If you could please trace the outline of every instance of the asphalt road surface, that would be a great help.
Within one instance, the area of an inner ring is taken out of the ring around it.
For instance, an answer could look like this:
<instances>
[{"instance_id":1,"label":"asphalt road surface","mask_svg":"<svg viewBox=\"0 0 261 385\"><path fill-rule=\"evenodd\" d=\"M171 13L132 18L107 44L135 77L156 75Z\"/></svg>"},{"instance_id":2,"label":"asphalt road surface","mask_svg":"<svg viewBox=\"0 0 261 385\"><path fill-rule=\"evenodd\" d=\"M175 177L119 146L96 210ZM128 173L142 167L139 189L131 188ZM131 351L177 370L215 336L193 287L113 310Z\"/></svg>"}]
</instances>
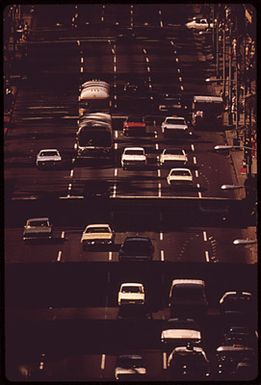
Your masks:
<instances>
[{"instance_id":1,"label":"asphalt road surface","mask_svg":"<svg viewBox=\"0 0 261 385\"><path fill-rule=\"evenodd\" d=\"M168 114L158 111L159 94L180 94L187 103L187 116L189 120L192 97L211 93L204 81L209 73L207 37L186 29L185 24L194 14L197 7L190 5L101 4L61 5L34 5L31 34L29 41L19 46L22 54L15 67L19 79L12 127L5 142L4 171L10 209L15 201L36 201L50 199L48 211L54 225L54 239L45 242L25 243L21 240L25 217L9 209L5 233L6 293L6 375L10 380L91 381L113 380L117 355L125 353L141 354L146 362L149 380L171 380L167 367L168 352L160 343L160 335L164 321L169 318L168 295L171 280L175 277L206 279L209 304L207 316L200 321L204 338L203 345L211 362L212 371L211 379L217 378L214 351L221 342L225 327L236 320L228 320L220 314L218 300L224 291L238 289L256 291L256 267L250 264L250 248L235 247L232 242L237 238L243 238L246 225L243 220L229 224L221 216L218 225L211 214L204 225L196 224L192 213L180 211L159 214L138 212L134 204L122 213L102 211L105 204L101 203L100 210L72 217L64 211L57 215L52 198L62 199L83 198L86 183L106 181L110 190L110 199L122 197L167 198L174 197L202 199L207 198L235 198L233 191L221 191L221 184L234 184L235 177L230 157L213 151L215 144L225 144L224 132L192 130L192 136L179 140L163 137L161 123ZM79 88L82 83L93 78L109 81L111 88L113 131L113 156L110 162L75 162L75 142L77 129ZM169 187L166 178L169 170L159 166L158 158L163 149L179 145L187 152L193 177L193 188L176 190ZM143 282L148 297L146 314L142 318L118 319L117 293L122 282ZM136 234L150 236L154 246L153 262L122 265L118 259L118 250L125 237ZM110 223L116 232L115 245L111 250L95 251L83 251L80 242L82 232L87 223ZM122 151L127 146L143 146L149 159L146 168L135 170L123 170L120 163ZM132 113L141 114L147 121L147 134L143 137L124 137L122 130L123 119ZM36 154L43 148L57 148L63 157L60 169L39 170L35 165ZM142 84L139 93L124 92L126 82ZM243 323L256 329L256 315L251 319L241 319ZM38 203L38 216L47 216L44 206Z\"/></svg>"}]
</instances>

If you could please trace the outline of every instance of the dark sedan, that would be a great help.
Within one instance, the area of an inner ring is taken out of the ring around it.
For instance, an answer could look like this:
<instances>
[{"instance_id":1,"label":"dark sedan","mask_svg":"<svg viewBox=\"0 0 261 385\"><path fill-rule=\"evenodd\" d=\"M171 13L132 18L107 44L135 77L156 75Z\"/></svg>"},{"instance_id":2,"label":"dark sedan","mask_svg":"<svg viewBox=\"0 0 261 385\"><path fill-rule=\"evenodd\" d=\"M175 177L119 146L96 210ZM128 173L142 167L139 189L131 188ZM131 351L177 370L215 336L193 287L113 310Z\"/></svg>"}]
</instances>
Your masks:
<instances>
[{"instance_id":1,"label":"dark sedan","mask_svg":"<svg viewBox=\"0 0 261 385\"><path fill-rule=\"evenodd\" d=\"M119 251L119 260L152 260L154 248L152 242L150 238L146 237L134 236L136 237L126 237Z\"/></svg>"}]
</instances>

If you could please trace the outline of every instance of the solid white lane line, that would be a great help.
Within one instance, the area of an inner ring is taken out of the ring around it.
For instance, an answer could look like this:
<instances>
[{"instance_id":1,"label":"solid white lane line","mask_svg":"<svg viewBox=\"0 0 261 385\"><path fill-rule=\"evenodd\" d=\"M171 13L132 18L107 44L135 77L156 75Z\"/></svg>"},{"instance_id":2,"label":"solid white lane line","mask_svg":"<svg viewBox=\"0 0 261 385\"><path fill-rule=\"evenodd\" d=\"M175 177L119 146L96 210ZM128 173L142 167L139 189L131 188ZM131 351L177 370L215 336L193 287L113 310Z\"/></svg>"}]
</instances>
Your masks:
<instances>
[{"instance_id":1,"label":"solid white lane line","mask_svg":"<svg viewBox=\"0 0 261 385\"><path fill-rule=\"evenodd\" d=\"M61 261L62 252L60 249L58 252L57 261Z\"/></svg>"},{"instance_id":2,"label":"solid white lane line","mask_svg":"<svg viewBox=\"0 0 261 385\"><path fill-rule=\"evenodd\" d=\"M205 257L207 262L209 262L210 261L209 256L209 255L208 251L205 251Z\"/></svg>"},{"instance_id":3,"label":"solid white lane line","mask_svg":"<svg viewBox=\"0 0 261 385\"><path fill-rule=\"evenodd\" d=\"M72 177L74 172L73 168L70 172L70 177Z\"/></svg>"},{"instance_id":4,"label":"solid white lane line","mask_svg":"<svg viewBox=\"0 0 261 385\"><path fill-rule=\"evenodd\" d=\"M113 260L112 259L112 252L110 250L109 255L109 261Z\"/></svg>"},{"instance_id":5,"label":"solid white lane line","mask_svg":"<svg viewBox=\"0 0 261 385\"><path fill-rule=\"evenodd\" d=\"M102 353L101 362L101 370L104 370L105 366L105 356L107 355L103 354Z\"/></svg>"},{"instance_id":6,"label":"solid white lane line","mask_svg":"<svg viewBox=\"0 0 261 385\"><path fill-rule=\"evenodd\" d=\"M195 174L197 178L199 176L198 171L199 170L195 170Z\"/></svg>"},{"instance_id":7,"label":"solid white lane line","mask_svg":"<svg viewBox=\"0 0 261 385\"><path fill-rule=\"evenodd\" d=\"M203 237L204 241L207 241L207 236L206 231L203 231Z\"/></svg>"},{"instance_id":8,"label":"solid white lane line","mask_svg":"<svg viewBox=\"0 0 261 385\"><path fill-rule=\"evenodd\" d=\"M162 242L163 238L163 232L160 232L160 239Z\"/></svg>"},{"instance_id":9,"label":"solid white lane line","mask_svg":"<svg viewBox=\"0 0 261 385\"><path fill-rule=\"evenodd\" d=\"M164 261L164 250L162 250L160 251L161 261Z\"/></svg>"},{"instance_id":10,"label":"solid white lane line","mask_svg":"<svg viewBox=\"0 0 261 385\"><path fill-rule=\"evenodd\" d=\"M193 156L193 163L196 164L197 164L197 161L195 156Z\"/></svg>"},{"instance_id":11,"label":"solid white lane line","mask_svg":"<svg viewBox=\"0 0 261 385\"><path fill-rule=\"evenodd\" d=\"M191 144L191 147L192 151L196 151L195 150L194 144Z\"/></svg>"},{"instance_id":12,"label":"solid white lane line","mask_svg":"<svg viewBox=\"0 0 261 385\"><path fill-rule=\"evenodd\" d=\"M163 352L163 369L167 369L167 353L165 352Z\"/></svg>"}]
</instances>

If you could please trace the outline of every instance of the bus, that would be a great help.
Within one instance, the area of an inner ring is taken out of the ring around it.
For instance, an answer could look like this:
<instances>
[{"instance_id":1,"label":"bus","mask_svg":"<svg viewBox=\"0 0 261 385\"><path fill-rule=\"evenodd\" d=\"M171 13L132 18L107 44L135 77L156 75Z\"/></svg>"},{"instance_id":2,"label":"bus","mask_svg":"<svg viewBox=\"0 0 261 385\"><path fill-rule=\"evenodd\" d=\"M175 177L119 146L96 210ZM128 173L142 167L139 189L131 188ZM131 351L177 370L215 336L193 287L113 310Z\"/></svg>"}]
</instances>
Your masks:
<instances>
[{"instance_id":1,"label":"bus","mask_svg":"<svg viewBox=\"0 0 261 385\"><path fill-rule=\"evenodd\" d=\"M223 127L224 102L222 97L214 96L194 96L192 103L192 125L196 128L200 129L217 130L222 129Z\"/></svg>"}]
</instances>

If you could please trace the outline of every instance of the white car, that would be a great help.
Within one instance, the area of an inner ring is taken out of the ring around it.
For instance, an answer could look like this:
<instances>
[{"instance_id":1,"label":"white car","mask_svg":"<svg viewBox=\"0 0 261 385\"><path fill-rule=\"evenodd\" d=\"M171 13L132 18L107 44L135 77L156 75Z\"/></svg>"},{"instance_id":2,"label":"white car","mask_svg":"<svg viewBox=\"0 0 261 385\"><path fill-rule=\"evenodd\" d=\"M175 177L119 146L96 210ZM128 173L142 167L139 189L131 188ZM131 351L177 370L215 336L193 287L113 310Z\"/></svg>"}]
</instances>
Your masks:
<instances>
[{"instance_id":1,"label":"white car","mask_svg":"<svg viewBox=\"0 0 261 385\"><path fill-rule=\"evenodd\" d=\"M125 169L133 167L141 167L146 165L147 161L145 150L143 147L129 147L125 148L122 154L121 161L122 168Z\"/></svg>"},{"instance_id":2,"label":"white car","mask_svg":"<svg viewBox=\"0 0 261 385\"><path fill-rule=\"evenodd\" d=\"M53 235L53 229L48 217L42 217L40 218L33 218L27 219L26 223L24 227L23 235L23 239L24 241L36 239L51 239Z\"/></svg>"},{"instance_id":3,"label":"white car","mask_svg":"<svg viewBox=\"0 0 261 385\"><path fill-rule=\"evenodd\" d=\"M114 237L115 235L111 228L108 224L89 224L91 225L87 225L82 234L81 241L81 243L84 249L88 247L105 246L109 246L113 245L114 241Z\"/></svg>"},{"instance_id":4,"label":"white car","mask_svg":"<svg viewBox=\"0 0 261 385\"><path fill-rule=\"evenodd\" d=\"M122 355L117 358L115 372L115 379L118 380L133 380L137 378L137 380L142 376L146 375L147 371L142 356L134 354L130 354L132 355Z\"/></svg>"},{"instance_id":5,"label":"white car","mask_svg":"<svg viewBox=\"0 0 261 385\"><path fill-rule=\"evenodd\" d=\"M178 163L179 164L186 165L188 161L187 155L186 154L184 150L180 148L172 148L170 149L164 149L160 155L159 160L160 166L162 166L171 164L175 163L174 164Z\"/></svg>"},{"instance_id":6,"label":"white car","mask_svg":"<svg viewBox=\"0 0 261 385\"><path fill-rule=\"evenodd\" d=\"M165 344L179 346L185 346L189 343L192 343L194 345L199 345L201 342L201 333L197 325L193 319L185 318L187 319L172 318L174 319L169 319L166 323L166 327L162 330L161 337L161 341Z\"/></svg>"},{"instance_id":7,"label":"white car","mask_svg":"<svg viewBox=\"0 0 261 385\"><path fill-rule=\"evenodd\" d=\"M207 22L209 21L205 18L203 18L193 17L192 21L186 23L186 27L190 29L194 29L202 31L209 29L214 27L213 23Z\"/></svg>"},{"instance_id":8,"label":"white car","mask_svg":"<svg viewBox=\"0 0 261 385\"><path fill-rule=\"evenodd\" d=\"M133 305L137 304L140 305L144 305L145 301L145 293L143 284L139 283L125 283L121 284L120 289L118 295L118 304L119 306L126 305Z\"/></svg>"},{"instance_id":9,"label":"white car","mask_svg":"<svg viewBox=\"0 0 261 385\"><path fill-rule=\"evenodd\" d=\"M42 149L44 150L40 150L36 158L36 165L37 167L46 166L54 166L61 163L61 156L58 150L56 149Z\"/></svg>"},{"instance_id":10,"label":"white car","mask_svg":"<svg viewBox=\"0 0 261 385\"><path fill-rule=\"evenodd\" d=\"M176 116L168 116L170 117L166 117L164 121L162 122L161 127L163 133L165 137L172 134L179 135L184 135L186 136L190 134L188 127L188 126L184 117Z\"/></svg>"},{"instance_id":11,"label":"white car","mask_svg":"<svg viewBox=\"0 0 261 385\"><path fill-rule=\"evenodd\" d=\"M187 168L172 168L169 173L167 177L167 181L168 185L178 185L183 184L188 185L192 185L193 181L192 179L192 175L191 171Z\"/></svg>"}]
</instances>

